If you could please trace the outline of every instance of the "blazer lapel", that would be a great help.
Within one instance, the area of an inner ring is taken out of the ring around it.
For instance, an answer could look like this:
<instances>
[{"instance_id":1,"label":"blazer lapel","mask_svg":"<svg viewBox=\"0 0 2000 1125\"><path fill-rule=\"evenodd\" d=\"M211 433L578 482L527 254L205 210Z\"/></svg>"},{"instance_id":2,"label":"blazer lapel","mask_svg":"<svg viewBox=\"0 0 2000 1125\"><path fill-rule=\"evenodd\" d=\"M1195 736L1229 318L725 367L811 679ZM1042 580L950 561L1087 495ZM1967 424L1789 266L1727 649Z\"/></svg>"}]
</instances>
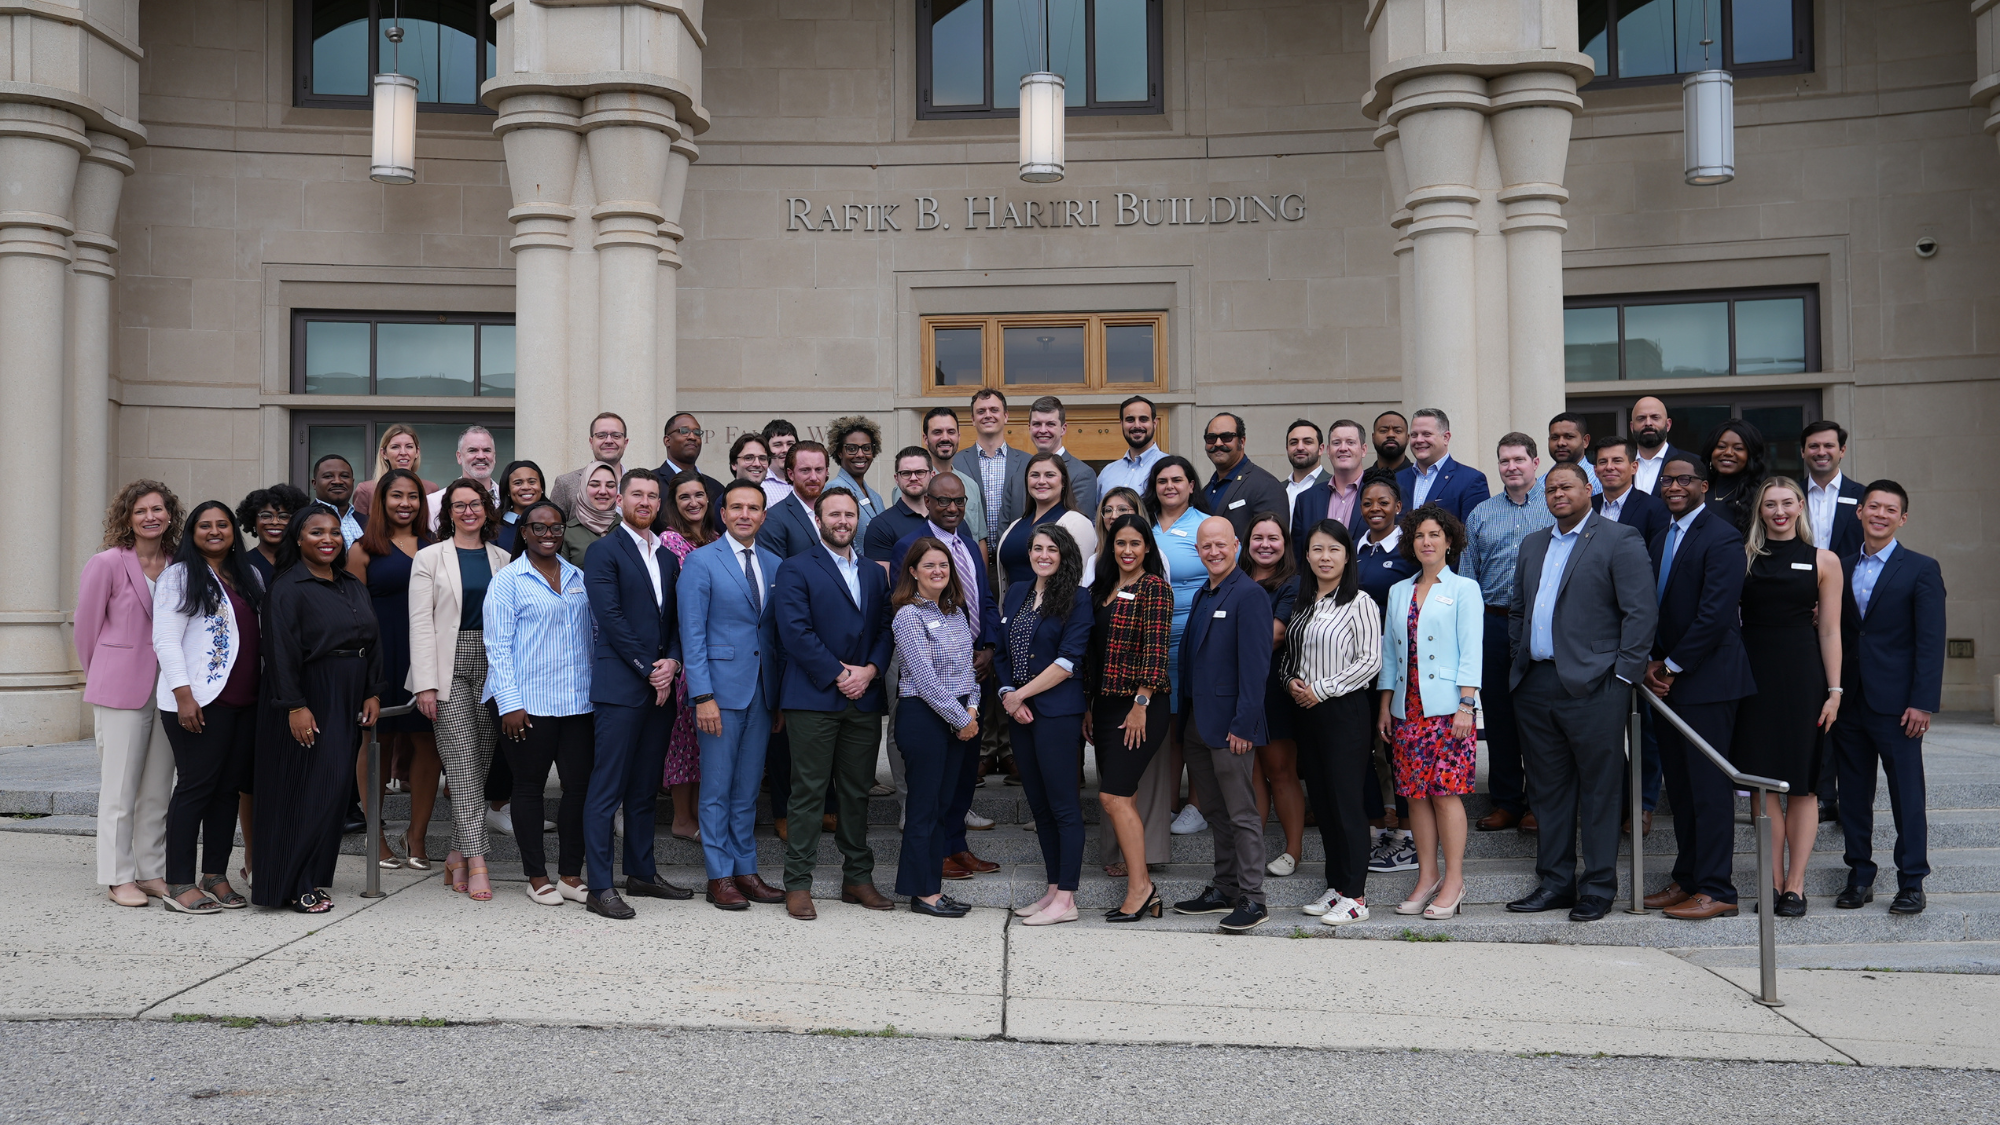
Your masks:
<instances>
[{"instance_id":1,"label":"blazer lapel","mask_svg":"<svg viewBox=\"0 0 2000 1125\"><path fill-rule=\"evenodd\" d=\"M737 588L747 604L751 604L751 592L748 579L743 570L738 546L726 534L715 542L723 544L722 553L727 560L726 568L731 574Z\"/></svg>"},{"instance_id":2,"label":"blazer lapel","mask_svg":"<svg viewBox=\"0 0 2000 1125\"><path fill-rule=\"evenodd\" d=\"M1584 518L1579 527L1579 539L1571 551L1558 586L1557 597L1561 597L1571 579L1578 572L1580 562L1593 543L1595 533L1601 529L1593 525L1602 523L1602 517L1594 512Z\"/></svg>"},{"instance_id":3,"label":"blazer lapel","mask_svg":"<svg viewBox=\"0 0 2000 1125\"><path fill-rule=\"evenodd\" d=\"M151 589L134 550L127 548L122 550L121 558L127 578L131 582L135 597L139 600L148 621L151 622L153 602Z\"/></svg>"},{"instance_id":4,"label":"blazer lapel","mask_svg":"<svg viewBox=\"0 0 2000 1125\"><path fill-rule=\"evenodd\" d=\"M845 577L829 551L822 549L811 552L816 562L834 583L841 592L848 597L850 603L859 611L861 607L855 601L853 595L849 593Z\"/></svg>"},{"instance_id":5,"label":"blazer lapel","mask_svg":"<svg viewBox=\"0 0 2000 1125\"><path fill-rule=\"evenodd\" d=\"M1869 606L1862 614L1862 621L1868 620L1881 603L1890 583L1901 567L1907 548L1899 543L1896 550L1885 563L1870 593Z\"/></svg>"},{"instance_id":6,"label":"blazer lapel","mask_svg":"<svg viewBox=\"0 0 2000 1125\"><path fill-rule=\"evenodd\" d=\"M442 544L441 559L442 586L446 600L444 615L448 621L457 621L462 610L462 578L458 563L456 545L448 539Z\"/></svg>"}]
</instances>

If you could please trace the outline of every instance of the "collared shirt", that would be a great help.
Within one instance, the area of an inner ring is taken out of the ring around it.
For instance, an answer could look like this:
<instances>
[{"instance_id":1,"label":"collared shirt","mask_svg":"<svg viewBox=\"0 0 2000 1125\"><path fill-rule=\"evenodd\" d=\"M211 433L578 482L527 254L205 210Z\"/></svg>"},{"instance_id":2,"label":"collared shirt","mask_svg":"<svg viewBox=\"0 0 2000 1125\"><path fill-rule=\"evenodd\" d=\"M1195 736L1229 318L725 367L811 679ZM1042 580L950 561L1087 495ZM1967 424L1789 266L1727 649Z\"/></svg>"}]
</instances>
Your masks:
<instances>
[{"instance_id":1,"label":"collared shirt","mask_svg":"<svg viewBox=\"0 0 2000 1125\"><path fill-rule=\"evenodd\" d=\"M973 639L978 639L981 610L980 592L977 577L977 569L971 554L971 549L960 535L946 531L930 520L925 520L925 531L946 544L953 556L954 571L961 589L961 594L970 615Z\"/></svg>"},{"instance_id":2,"label":"collared shirt","mask_svg":"<svg viewBox=\"0 0 2000 1125\"><path fill-rule=\"evenodd\" d=\"M778 478L774 472L765 478L761 485L767 500L767 510L788 496L792 495L795 490L791 484Z\"/></svg>"},{"instance_id":3,"label":"collared shirt","mask_svg":"<svg viewBox=\"0 0 2000 1125\"><path fill-rule=\"evenodd\" d=\"M1411 511L1425 504L1432 487L1438 482L1444 457L1441 457L1427 469L1413 460L1414 478L1413 494L1410 504Z\"/></svg>"},{"instance_id":4,"label":"collared shirt","mask_svg":"<svg viewBox=\"0 0 2000 1125\"><path fill-rule=\"evenodd\" d=\"M971 713L963 701L970 698L976 707L980 691L973 671L973 642L969 615L962 611L944 615L933 601L920 597L897 610L891 622L896 649L903 659L898 693L901 698L918 697L954 729L962 729L971 719Z\"/></svg>"},{"instance_id":5,"label":"collared shirt","mask_svg":"<svg viewBox=\"0 0 2000 1125\"><path fill-rule=\"evenodd\" d=\"M1880 551L1870 554L1864 543L1855 567L1852 582L1852 588L1858 611L1865 617L1875 587L1890 557L1898 547L1898 540L1892 539Z\"/></svg>"},{"instance_id":6,"label":"collared shirt","mask_svg":"<svg viewBox=\"0 0 2000 1125\"><path fill-rule=\"evenodd\" d=\"M345 509L341 509L322 499L315 497L312 502L335 512L339 518L345 546L350 547L363 536L363 526L355 515L351 504Z\"/></svg>"},{"instance_id":7,"label":"collared shirt","mask_svg":"<svg viewBox=\"0 0 2000 1125\"><path fill-rule=\"evenodd\" d=\"M761 608L768 597L768 588L762 570L761 563L756 554L756 544L754 539L748 544L738 541L732 533L725 533L724 538L728 540L734 565L741 570L745 561L745 553L748 552L749 563L754 579L756 604Z\"/></svg>"},{"instance_id":8,"label":"collared shirt","mask_svg":"<svg viewBox=\"0 0 2000 1125\"><path fill-rule=\"evenodd\" d=\"M629 524L621 522L619 526L638 544L641 557L650 577L655 594L656 606L663 605L664 599L661 570L655 551L658 545L658 541L649 530L636 529Z\"/></svg>"},{"instance_id":9,"label":"collared shirt","mask_svg":"<svg viewBox=\"0 0 2000 1125\"><path fill-rule=\"evenodd\" d=\"M833 560L838 571L846 584L849 594L857 607L860 602L860 585L859 568L863 560L851 545L845 558L822 541L821 546Z\"/></svg>"},{"instance_id":10,"label":"collared shirt","mask_svg":"<svg viewBox=\"0 0 2000 1125\"><path fill-rule=\"evenodd\" d=\"M983 487L979 481L965 472L952 468L949 472L959 479L965 490L967 502L963 523L975 540L987 539L989 514L985 511ZM996 510L989 518L998 518Z\"/></svg>"},{"instance_id":11,"label":"collared shirt","mask_svg":"<svg viewBox=\"0 0 2000 1125\"><path fill-rule=\"evenodd\" d=\"M582 570L558 555L560 594L550 587L525 554L496 573L488 587L482 609L488 671L482 702L493 699L501 715L523 709L531 716L566 716L590 713L593 624Z\"/></svg>"},{"instance_id":12,"label":"collared shirt","mask_svg":"<svg viewBox=\"0 0 2000 1125\"><path fill-rule=\"evenodd\" d=\"M1553 640L1553 614L1565 566L1581 537L1582 528L1589 521L1587 515L1565 534L1551 525L1551 540L1543 563L1530 624L1530 657L1535 660L1550 660L1554 659Z\"/></svg>"},{"instance_id":13,"label":"collared shirt","mask_svg":"<svg viewBox=\"0 0 2000 1125\"><path fill-rule=\"evenodd\" d=\"M1618 522L1624 504L1637 490L1636 485L1628 485L1627 489L1615 499L1607 497L1603 502L1600 513L1607 521Z\"/></svg>"},{"instance_id":14,"label":"collared shirt","mask_svg":"<svg viewBox=\"0 0 2000 1125\"><path fill-rule=\"evenodd\" d=\"M1329 476L1328 483L1331 491L1326 518L1345 525L1353 518L1360 494L1360 477L1343 490L1335 477Z\"/></svg>"},{"instance_id":15,"label":"collared shirt","mask_svg":"<svg viewBox=\"0 0 2000 1125\"><path fill-rule=\"evenodd\" d=\"M1837 472L1824 488L1808 477L1806 488L1809 520L1814 546L1820 549L1829 549L1833 526L1837 518L1841 486L1844 478L1841 473Z\"/></svg>"},{"instance_id":16,"label":"collared shirt","mask_svg":"<svg viewBox=\"0 0 2000 1125\"><path fill-rule=\"evenodd\" d=\"M1250 459L1245 455L1227 471L1218 470L1212 474L1209 482L1204 489L1212 509L1216 509L1222 497L1233 483L1244 476L1252 465Z\"/></svg>"},{"instance_id":17,"label":"collared shirt","mask_svg":"<svg viewBox=\"0 0 2000 1125\"><path fill-rule=\"evenodd\" d=\"M1295 611L1287 627L1280 672L1284 678L1305 680L1316 699L1322 702L1373 685L1380 670L1382 619L1372 599L1362 595L1341 606L1333 596L1320 597Z\"/></svg>"},{"instance_id":18,"label":"collared shirt","mask_svg":"<svg viewBox=\"0 0 2000 1125\"><path fill-rule=\"evenodd\" d=\"M865 542L867 531L873 519L881 513L884 507L881 496L868 488L864 481L856 480L844 466L825 486L829 489L838 487L847 489L855 495L859 509L856 530L856 541Z\"/></svg>"},{"instance_id":19,"label":"collared shirt","mask_svg":"<svg viewBox=\"0 0 2000 1125\"><path fill-rule=\"evenodd\" d=\"M1591 487L1592 495L1600 495L1603 491L1603 487L1597 476L1593 465L1587 460L1575 462L1575 464L1584 471ZM1541 474L1544 481L1547 475L1547 469ZM1552 462L1548 468L1552 470L1556 462Z\"/></svg>"},{"instance_id":20,"label":"collared shirt","mask_svg":"<svg viewBox=\"0 0 2000 1125\"><path fill-rule=\"evenodd\" d=\"M1117 487L1128 487L1144 497L1152 468L1165 455L1155 441L1145 449L1136 453L1128 448L1127 453L1105 466L1098 474L1100 496Z\"/></svg>"},{"instance_id":21,"label":"collared shirt","mask_svg":"<svg viewBox=\"0 0 2000 1125\"><path fill-rule=\"evenodd\" d=\"M1528 533L1553 525L1556 521L1547 508L1543 483L1537 480L1519 504L1504 491L1476 505L1466 518L1467 545L1460 559L1459 573L1480 583L1484 602L1489 606L1509 606L1513 595L1519 546Z\"/></svg>"},{"instance_id":22,"label":"collared shirt","mask_svg":"<svg viewBox=\"0 0 2000 1125\"><path fill-rule=\"evenodd\" d=\"M1288 475L1285 481L1288 506L1287 511L1288 518L1295 510L1298 497L1311 488L1327 475L1324 467L1316 465L1313 471L1302 480L1297 480Z\"/></svg>"},{"instance_id":23,"label":"collared shirt","mask_svg":"<svg viewBox=\"0 0 2000 1125\"><path fill-rule=\"evenodd\" d=\"M1633 469L1633 487L1649 493L1655 493L1657 479L1666 461L1669 443L1663 441L1656 454L1650 457L1646 455L1642 447Z\"/></svg>"},{"instance_id":24,"label":"collared shirt","mask_svg":"<svg viewBox=\"0 0 2000 1125\"><path fill-rule=\"evenodd\" d=\"M980 492L984 503L989 541L997 537L1001 530L999 517L1004 497L1008 446L1003 443L996 452L989 454L984 447L975 444L980 480Z\"/></svg>"}]
</instances>

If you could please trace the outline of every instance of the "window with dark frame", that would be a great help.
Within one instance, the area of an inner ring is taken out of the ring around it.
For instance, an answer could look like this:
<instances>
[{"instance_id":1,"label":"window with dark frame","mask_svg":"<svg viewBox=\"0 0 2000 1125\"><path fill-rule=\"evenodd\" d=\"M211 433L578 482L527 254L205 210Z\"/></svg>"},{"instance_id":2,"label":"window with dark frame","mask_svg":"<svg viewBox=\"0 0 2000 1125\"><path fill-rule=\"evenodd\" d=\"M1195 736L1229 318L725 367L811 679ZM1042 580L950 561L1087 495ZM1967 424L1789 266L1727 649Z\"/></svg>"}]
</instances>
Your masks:
<instances>
[{"instance_id":1,"label":"window with dark frame","mask_svg":"<svg viewBox=\"0 0 2000 1125\"><path fill-rule=\"evenodd\" d=\"M510 399L514 396L515 334L513 314L388 313L302 310L292 313L291 393L309 395L359 395Z\"/></svg>"},{"instance_id":2,"label":"window with dark frame","mask_svg":"<svg viewBox=\"0 0 2000 1125\"><path fill-rule=\"evenodd\" d=\"M1065 113L1074 116L1162 113L1162 0L1047 0L1047 29L1043 27L1044 0L918 0L917 58L919 119L1018 118L1020 76L1044 69L1045 42L1048 69L1065 77Z\"/></svg>"},{"instance_id":3,"label":"window with dark frame","mask_svg":"<svg viewBox=\"0 0 2000 1125\"><path fill-rule=\"evenodd\" d=\"M1738 78L1812 72L1813 66L1812 0L1578 0L1579 44L1595 63L1595 75L1586 90L1676 82L1686 74L1705 69L1725 69ZM1704 14L1712 44L1704 53Z\"/></svg>"},{"instance_id":4,"label":"window with dark frame","mask_svg":"<svg viewBox=\"0 0 2000 1125\"><path fill-rule=\"evenodd\" d=\"M476 0L295 0L294 104L303 107L369 109L372 75L394 68L418 80L418 107L421 112L491 113L478 100L479 85L496 72L495 26L487 4ZM386 39L383 33L398 21L406 34L400 48Z\"/></svg>"},{"instance_id":5,"label":"window with dark frame","mask_svg":"<svg viewBox=\"0 0 2000 1125\"><path fill-rule=\"evenodd\" d=\"M417 432L420 459L416 469L421 479L441 484L461 475L455 461L457 442L467 426L480 425L492 433L497 454L496 471L515 459L515 433L510 412L345 410L326 411L296 410L291 412L290 480L306 488L312 464L325 454L336 454L346 459L355 470L357 480L377 480L382 472L376 458L381 434L392 424L408 425Z\"/></svg>"},{"instance_id":6,"label":"window with dark frame","mask_svg":"<svg viewBox=\"0 0 2000 1125\"><path fill-rule=\"evenodd\" d=\"M1736 376L1755 377L1820 371L1818 286L1768 288L1688 291L1566 298L1564 313L1566 383Z\"/></svg>"},{"instance_id":7,"label":"window with dark frame","mask_svg":"<svg viewBox=\"0 0 2000 1125\"><path fill-rule=\"evenodd\" d=\"M959 396L970 388L993 387L1010 393L1133 393L1166 388L1167 342L1166 313L1107 313L1103 314L1027 314L1003 316L928 316L922 322L920 363L925 374L922 394Z\"/></svg>"},{"instance_id":8,"label":"window with dark frame","mask_svg":"<svg viewBox=\"0 0 2000 1125\"><path fill-rule=\"evenodd\" d=\"M1802 481L1806 478L1800 436L1805 424L1822 419L1822 393L1814 387L1786 390L1737 393L1716 392L1661 396L1671 422L1669 441L1678 447L1697 451L1721 423L1737 418L1752 423L1765 440L1767 470ZM1583 415L1587 432L1595 439L1629 435L1629 415L1638 395L1616 395L1609 397L1570 397L1566 408Z\"/></svg>"}]
</instances>

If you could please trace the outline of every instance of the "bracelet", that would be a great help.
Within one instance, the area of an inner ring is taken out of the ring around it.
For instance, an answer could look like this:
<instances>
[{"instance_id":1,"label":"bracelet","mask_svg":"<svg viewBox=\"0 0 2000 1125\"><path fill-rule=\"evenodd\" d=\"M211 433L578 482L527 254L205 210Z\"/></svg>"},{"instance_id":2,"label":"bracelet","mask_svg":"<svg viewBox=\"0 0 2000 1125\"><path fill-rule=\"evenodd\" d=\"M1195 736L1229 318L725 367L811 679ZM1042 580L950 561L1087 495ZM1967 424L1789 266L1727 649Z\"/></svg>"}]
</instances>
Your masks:
<instances>
[{"instance_id":1,"label":"bracelet","mask_svg":"<svg viewBox=\"0 0 2000 1125\"><path fill-rule=\"evenodd\" d=\"M1835 686L1828 689L1829 694L1844 694L1844 687Z\"/></svg>"},{"instance_id":2,"label":"bracelet","mask_svg":"<svg viewBox=\"0 0 2000 1125\"><path fill-rule=\"evenodd\" d=\"M297 712L308 710L306 706L301 706L290 709L287 713L289 715L299 713Z\"/></svg>"}]
</instances>

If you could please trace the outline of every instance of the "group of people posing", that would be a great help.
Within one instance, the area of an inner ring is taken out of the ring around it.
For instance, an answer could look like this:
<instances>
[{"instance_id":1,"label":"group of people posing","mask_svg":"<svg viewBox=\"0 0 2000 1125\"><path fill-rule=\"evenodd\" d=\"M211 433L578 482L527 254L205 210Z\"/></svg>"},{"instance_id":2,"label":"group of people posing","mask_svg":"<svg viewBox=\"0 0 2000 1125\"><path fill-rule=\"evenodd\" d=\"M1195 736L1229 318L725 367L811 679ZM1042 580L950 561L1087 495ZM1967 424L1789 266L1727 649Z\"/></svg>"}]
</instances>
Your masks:
<instances>
[{"instance_id":1,"label":"group of people posing","mask_svg":"<svg viewBox=\"0 0 2000 1125\"><path fill-rule=\"evenodd\" d=\"M1761 438L1738 421L1702 457L1665 446L1665 408L1635 406L1631 436L1592 444L1573 414L1552 423L1546 474L1527 434L1498 442L1499 493L1449 454L1450 422L1438 409L1287 430L1288 480L1251 462L1242 418L1218 413L1203 429L1209 473L1157 446L1157 408L1137 395L1119 409L1128 453L1096 472L1066 449L1064 404L1047 396L1029 407L1030 453L1005 443L1006 396L985 388L970 403L976 439L961 450L956 412L939 406L892 462L893 502L867 486L881 430L864 416L834 419L822 445L781 419L732 443L727 484L698 469L704 433L692 414L667 420L660 467L629 466L623 418L592 420L589 464L551 480L528 460L500 470L489 432L465 430L450 483L424 481L415 430L386 428L371 481L335 454L312 465L311 494L284 484L184 512L169 487L141 479L120 491L82 580L75 631L103 761L97 866L114 902L201 915L255 904L324 913L368 727L376 725L413 808L401 856L384 843L379 865L428 869L425 835L442 780L452 809L446 884L478 902L492 898L488 829L512 828L532 901L629 920L632 897L687 899L653 857L657 798L672 793L672 832L702 845L708 902L727 911L774 903L809 921L820 835L835 834L843 902L887 911L867 833L870 795L899 795L903 831L893 891L920 915L964 916L944 885L998 869L968 847L974 789L993 770L1024 786L1046 867L1047 893L1015 911L1028 926L1074 921L1084 845L1081 786L1086 745L1095 750L1107 872L1127 878L1112 923L1163 915L1153 878L1174 830L1213 828L1214 878L1175 909L1245 931L1267 920L1263 879L1296 871L1308 809L1324 843L1326 890L1304 909L1332 926L1366 918L1369 871L1418 869L1417 890L1394 910L1441 920L1457 913L1481 714L1496 809L1479 828L1541 828L1538 890L1508 907L1601 918L1613 897L1628 689L1652 690L1744 769L1792 780L1779 912L1804 912L1801 890L1830 727L1853 878L1839 906L1866 902L1875 761L1888 764L1904 908L1922 909L1921 737L1940 690L1944 595L1935 562L1896 544L1908 497L1890 480L1852 489L1835 458L1831 489L1761 475ZM1647 900L1684 919L1732 914L1733 797L1723 775L1663 723L1655 739L1680 846L1671 887ZM779 887L760 874L754 828L765 791L787 853ZM542 839L550 770L560 779L553 878ZM1267 856L1264 825L1276 813L1286 850ZM886 724L894 787L875 778ZM228 869L240 819L245 863Z\"/></svg>"}]
</instances>

